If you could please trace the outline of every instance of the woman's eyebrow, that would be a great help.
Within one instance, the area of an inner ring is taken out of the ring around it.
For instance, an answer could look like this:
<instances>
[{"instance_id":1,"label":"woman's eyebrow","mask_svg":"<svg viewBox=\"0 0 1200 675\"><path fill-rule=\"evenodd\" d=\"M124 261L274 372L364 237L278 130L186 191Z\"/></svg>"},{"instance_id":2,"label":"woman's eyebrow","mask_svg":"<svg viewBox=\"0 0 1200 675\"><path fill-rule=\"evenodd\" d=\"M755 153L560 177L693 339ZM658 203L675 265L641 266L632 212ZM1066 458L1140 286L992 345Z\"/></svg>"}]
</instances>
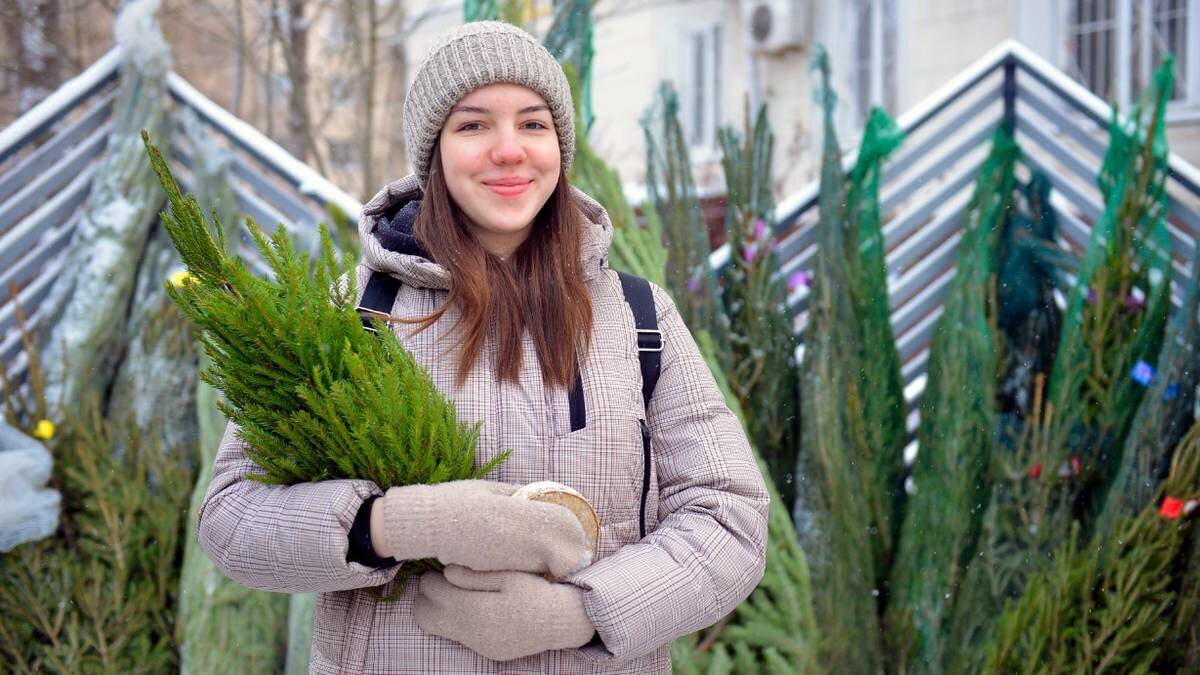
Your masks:
<instances>
[{"instance_id":1,"label":"woman's eyebrow","mask_svg":"<svg viewBox=\"0 0 1200 675\"><path fill-rule=\"evenodd\" d=\"M477 106L463 105L465 106L456 106L452 108L449 114L453 114L457 112L465 113L484 114L490 114L489 110L485 108ZM542 104L525 107L519 110L517 114L523 115L541 111L545 111L549 112L549 106Z\"/></svg>"}]
</instances>

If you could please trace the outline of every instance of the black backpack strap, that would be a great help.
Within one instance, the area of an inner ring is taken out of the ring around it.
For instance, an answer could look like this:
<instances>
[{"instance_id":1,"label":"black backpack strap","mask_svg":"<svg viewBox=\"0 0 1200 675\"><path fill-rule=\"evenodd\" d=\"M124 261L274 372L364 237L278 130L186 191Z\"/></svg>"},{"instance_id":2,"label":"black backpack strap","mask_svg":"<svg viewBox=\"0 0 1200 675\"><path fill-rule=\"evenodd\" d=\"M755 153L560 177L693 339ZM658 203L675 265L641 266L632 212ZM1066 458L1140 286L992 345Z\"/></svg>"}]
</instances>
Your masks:
<instances>
[{"instance_id":1,"label":"black backpack strap","mask_svg":"<svg viewBox=\"0 0 1200 675\"><path fill-rule=\"evenodd\" d=\"M357 310L362 320L364 329L372 333L377 332L372 324L372 318L378 318L377 314L390 315L400 288L401 282L391 275L373 270L365 288Z\"/></svg>"},{"instance_id":2,"label":"black backpack strap","mask_svg":"<svg viewBox=\"0 0 1200 675\"><path fill-rule=\"evenodd\" d=\"M644 404L647 410L659 377L663 347L662 333L658 328L656 310L650 284L647 280L637 276L618 271L625 299L631 308L636 328L638 353L643 383L642 389Z\"/></svg>"}]
</instances>

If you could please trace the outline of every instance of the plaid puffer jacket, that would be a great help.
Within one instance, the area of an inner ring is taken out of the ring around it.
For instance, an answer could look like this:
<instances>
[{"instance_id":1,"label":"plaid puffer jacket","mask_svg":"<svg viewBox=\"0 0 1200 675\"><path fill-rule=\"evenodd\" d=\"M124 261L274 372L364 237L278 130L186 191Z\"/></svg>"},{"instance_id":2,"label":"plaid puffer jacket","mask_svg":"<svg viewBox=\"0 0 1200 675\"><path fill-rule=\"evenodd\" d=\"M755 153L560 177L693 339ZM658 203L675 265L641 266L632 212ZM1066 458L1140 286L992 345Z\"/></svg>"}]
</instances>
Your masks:
<instances>
[{"instance_id":1,"label":"plaid puffer jacket","mask_svg":"<svg viewBox=\"0 0 1200 675\"><path fill-rule=\"evenodd\" d=\"M549 479L570 485L591 500L602 524L599 556L593 564L568 579L585 591L585 608L603 643L495 663L452 641L423 633L413 622L411 607L420 579L411 580L399 602L378 602L369 587L391 586L396 567L377 569L347 561L349 531L363 500L382 491L369 480L331 480L287 486L265 485L246 478L261 469L248 458L232 424L226 431L199 519L199 542L227 577L250 587L279 592L319 592L311 652L311 673L670 673L670 641L716 622L749 595L764 573L768 495L742 428L726 404L669 295L653 287L664 346L660 379L648 410L644 410L633 320L615 272L606 267L612 227L602 207L578 190L574 191L588 221L581 255L594 307L594 338L581 368L585 423L572 430L567 390L544 386L531 340L526 342L520 384L500 383L484 371L490 352L460 388L455 383L453 359L439 358L445 333L458 317L451 308L434 327L411 337L397 327L403 343L453 401L462 420L483 422L477 461L484 462L507 448L515 451L490 478L517 484ZM420 256L388 250L375 235L378 224L420 193L412 176L390 183L363 207L359 228L365 250L357 272L360 294L373 270L387 272L402 280L393 315L427 315L446 299L448 270ZM650 449L645 451L640 428L643 418L649 424Z\"/></svg>"}]
</instances>

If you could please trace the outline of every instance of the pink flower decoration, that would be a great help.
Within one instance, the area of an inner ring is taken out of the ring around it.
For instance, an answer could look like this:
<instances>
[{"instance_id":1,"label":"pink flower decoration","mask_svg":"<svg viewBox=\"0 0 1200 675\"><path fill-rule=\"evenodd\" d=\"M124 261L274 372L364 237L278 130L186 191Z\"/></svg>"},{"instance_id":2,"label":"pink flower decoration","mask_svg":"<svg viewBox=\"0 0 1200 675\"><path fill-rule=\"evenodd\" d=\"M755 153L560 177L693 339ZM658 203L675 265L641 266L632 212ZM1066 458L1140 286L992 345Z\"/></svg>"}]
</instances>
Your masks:
<instances>
[{"instance_id":1,"label":"pink flower decoration","mask_svg":"<svg viewBox=\"0 0 1200 675\"><path fill-rule=\"evenodd\" d=\"M755 239L761 239L765 236L766 232L766 223L761 219L757 219L754 221L755 235Z\"/></svg>"},{"instance_id":2,"label":"pink flower decoration","mask_svg":"<svg viewBox=\"0 0 1200 675\"><path fill-rule=\"evenodd\" d=\"M744 246L743 251L743 256L747 263L753 263L755 257L757 252L757 244L752 244Z\"/></svg>"},{"instance_id":3,"label":"pink flower decoration","mask_svg":"<svg viewBox=\"0 0 1200 675\"><path fill-rule=\"evenodd\" d=\"M805 271L801 270L792 273L788 278L788 286L789 292L794 292L798 287L802 286L806 288L810 288L813 280L812 275Z\"/></svg>"},{"instance_id":4,"label":"pink flower decoration","mask_svg":"<svg viewBox=\"0 0 1200 675\"><path fill-rule=\"evenodd\" d=\"M699 289L699 278L694 275L688 279L686 284L687 288L690 293L696 293Z\"/></svg>"}]
</instances>

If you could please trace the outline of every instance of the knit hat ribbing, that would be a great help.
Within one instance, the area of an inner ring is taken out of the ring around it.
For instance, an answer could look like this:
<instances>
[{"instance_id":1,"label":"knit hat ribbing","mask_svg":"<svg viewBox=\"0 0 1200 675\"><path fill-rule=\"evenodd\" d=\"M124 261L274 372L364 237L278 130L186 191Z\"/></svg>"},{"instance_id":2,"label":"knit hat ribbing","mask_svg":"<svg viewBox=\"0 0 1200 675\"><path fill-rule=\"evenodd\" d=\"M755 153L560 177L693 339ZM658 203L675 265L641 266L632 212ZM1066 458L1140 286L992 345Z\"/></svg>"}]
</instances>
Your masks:
<instances>
[{"instance_id":1,"label":"knit hat ribbing","mask_svg":"<svg viewBox=\"0 0 1200 675\"><path fill-rule=\"evenodd\" d=\"M513 83L528 87L539 94L549 106L559 142L562 161L562 171L566 172L572 164L575 147L573 100L565 73L551 54L534 38L522 29L502 22L482 21L468 23L454 29L435 44L426 60L419 68L406 97L403 112L404 134L409 156L422 190L427 186L433 145L451 109L463 96L484 85L495 83Z\"/></svg>"}]
</instances>

